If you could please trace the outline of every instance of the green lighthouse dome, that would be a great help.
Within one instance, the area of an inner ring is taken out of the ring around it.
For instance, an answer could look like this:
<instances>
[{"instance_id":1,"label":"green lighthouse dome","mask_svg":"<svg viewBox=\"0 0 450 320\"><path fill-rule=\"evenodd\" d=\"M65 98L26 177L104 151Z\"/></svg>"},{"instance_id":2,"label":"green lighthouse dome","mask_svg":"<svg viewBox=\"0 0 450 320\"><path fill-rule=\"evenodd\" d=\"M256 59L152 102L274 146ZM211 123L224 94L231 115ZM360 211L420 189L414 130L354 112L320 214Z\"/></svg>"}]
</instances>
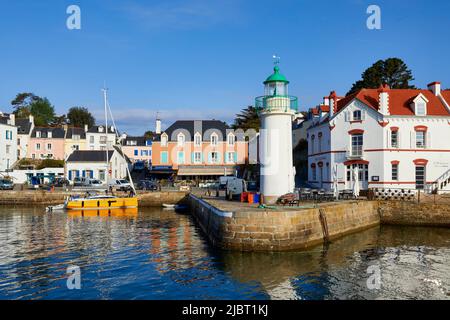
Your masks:
<instances>
[{"instance_id":1,"label":"green lighthouse dome","mask_svg":"<svg viewBox=\"0 0 450 320\"><path fill-rule=\"evenodd\" d=\"M276 82L280 82L288 84L289 82L284 75L280 74L279 71L280 70L278 66L275 66L274 69L274 73L267 78L264 82L264 84L266 84Z\"/></svg>"}]
</instances>

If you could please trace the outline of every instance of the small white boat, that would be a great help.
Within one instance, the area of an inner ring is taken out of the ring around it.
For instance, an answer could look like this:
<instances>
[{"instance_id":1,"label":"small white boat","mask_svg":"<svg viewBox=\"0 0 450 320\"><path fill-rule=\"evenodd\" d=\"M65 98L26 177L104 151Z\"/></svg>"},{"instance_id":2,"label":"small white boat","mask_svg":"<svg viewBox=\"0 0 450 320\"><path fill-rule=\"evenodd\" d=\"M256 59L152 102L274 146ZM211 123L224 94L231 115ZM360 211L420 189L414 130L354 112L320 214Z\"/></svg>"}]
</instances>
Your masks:
<instances>
[{"instance_id":1,"label":"small white boat","mask_svg":"<svg viewBox=\"0 0 450 320\"><path fill-rule=\"evenodd\" d=\"M51 213L57 211L64 211L66 208L66 203L62 204L53 206L47 206L46 208L46 212Z\"/></svg>"},{"instance_id":2,"label":"small white boat","mask_svg":"<svg viewBox=\"0 0 450 320\"><path fill-rule=\"evenodd\" d=\"M162 205L164 209L179 210L183 210L187 209L187 206L186 205L172 204L167 204L163 203Z\"/></svg>"}]
</instances>

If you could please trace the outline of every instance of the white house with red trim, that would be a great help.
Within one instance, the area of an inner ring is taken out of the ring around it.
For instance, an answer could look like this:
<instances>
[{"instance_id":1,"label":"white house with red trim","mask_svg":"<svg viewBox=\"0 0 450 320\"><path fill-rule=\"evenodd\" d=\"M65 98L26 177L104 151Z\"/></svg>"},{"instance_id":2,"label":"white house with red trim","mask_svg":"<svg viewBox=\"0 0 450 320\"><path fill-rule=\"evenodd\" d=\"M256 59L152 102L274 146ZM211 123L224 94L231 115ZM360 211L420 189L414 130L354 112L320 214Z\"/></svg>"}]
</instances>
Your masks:
<instances>
[{"instance_id":1,"label":"white house with red trim","mask_svg":"<svg viewBox=\"0 0 450 320\"><path fill-rule=\"evenodd\" d=\"M359 167L360 190L371 188L390 188L423 189L443 191L450 191L450 90L441 90L440 82L434 82L428 85L428 90L414 89L390 89L386 84L377 89L363 89L346 97L338 97L335 92L324 98L323 104L309 111L315 122L308 130L308 182L317 188L333 189L333 170L336 166L339 189L351 189L353 184L351 170L355 167Z\"/></svg>"}]
</instances>

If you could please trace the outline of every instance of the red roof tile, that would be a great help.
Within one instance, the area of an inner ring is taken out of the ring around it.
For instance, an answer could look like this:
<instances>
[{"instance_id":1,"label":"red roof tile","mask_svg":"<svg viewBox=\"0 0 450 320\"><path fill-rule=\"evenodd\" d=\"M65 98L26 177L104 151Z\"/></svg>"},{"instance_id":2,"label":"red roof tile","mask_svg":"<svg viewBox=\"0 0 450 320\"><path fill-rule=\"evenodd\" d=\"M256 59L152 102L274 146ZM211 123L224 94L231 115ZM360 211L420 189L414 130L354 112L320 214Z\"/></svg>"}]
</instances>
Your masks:
<instances>
[{"instance_id":1,"label":"red roof tile","mask_svg":"<svg viewBox=\"0 0 450 320\"><path fill-rule=\"evenodd\" d=\"M448 105L449 104L450 106L450 90L445 90L441 91L441 94L444 98Z\"/></svg>"},{"instance_id":2,"label":"red roof tile","mask_svg":"<svg viewBox=\"0 0 450 320\"><path fill-rule=\"evenodd\" d=\"M389 95L389 110L391 115L414 115L414 113L410 106L412 100L420 94L422 94L428 99L427 110L427 115L444 116L449 116L450 112L446 108L439 98L434 95L431 91L418 89L389 89L387 91ZM348 96L338 101L338 111L345 107L349 102L355 98L359 99L361 102L378 111L379 103L379 89L362 89L356 93ZM447 101L450 101L450 91L441 91Z\"/></svg>"}]
</instances>

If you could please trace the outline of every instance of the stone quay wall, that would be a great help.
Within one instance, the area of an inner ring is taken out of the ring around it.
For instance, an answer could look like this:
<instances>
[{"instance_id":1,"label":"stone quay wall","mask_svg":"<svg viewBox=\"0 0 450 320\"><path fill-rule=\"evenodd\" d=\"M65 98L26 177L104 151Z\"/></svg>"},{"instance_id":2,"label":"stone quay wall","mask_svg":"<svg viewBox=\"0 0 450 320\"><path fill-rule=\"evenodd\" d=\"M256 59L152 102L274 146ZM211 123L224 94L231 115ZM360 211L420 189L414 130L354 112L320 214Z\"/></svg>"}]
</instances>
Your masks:
<instances>
[{"instance_id":1,"label":"stone quay wall","mask_svg":"<svg viewBox=\"0 0 450 320\"><path fill-rule=\"evenodd\" d=\"M399 225L422 226L447 227L450 227L450 203L436 203L428 202L422 203L403 201L379 201L379 210L382 224Z\"/></svg>"},{"instance_id":2,"label":"stone quay wall","mask_svg":"<svg viewBox=\"0 0 450 320\"><path fill-rule=\"evenodd\" d=\"M306 209L287 209L273 210L267 209L249 210L237 205L238 209L232 212L223 211L204 200L190 194L187 200L191 208L191 212L210 241L213 245L223 249L246 251L280 251L302 249L318 244L323 243L325 238L332 239L351 233L379 225L380 219L378 212L378 203L374 201L352 201L336 204L322 205L316 208ZM324 219L328 235L324 229ZM321 220L321 211L325 218Z\"/></svg>"},{"instance_id":3,"label":"stone quay wall","mask_svg":"<svg viewBox=\"0 0 450 320\"><path fill-rule=\"evenodd\" d=\"M83 195L86 192L73 192L57 191L51 192L43 190L3 191L0 191L0 205L24 206L43 205L41 206L62 204L68 196L75 194ZM139 206L142 207L161 207L163 203L172 204L182 203L188 193L179 191L164 191L160 192L138 192Z\"/></svg>"}]
</instances>

